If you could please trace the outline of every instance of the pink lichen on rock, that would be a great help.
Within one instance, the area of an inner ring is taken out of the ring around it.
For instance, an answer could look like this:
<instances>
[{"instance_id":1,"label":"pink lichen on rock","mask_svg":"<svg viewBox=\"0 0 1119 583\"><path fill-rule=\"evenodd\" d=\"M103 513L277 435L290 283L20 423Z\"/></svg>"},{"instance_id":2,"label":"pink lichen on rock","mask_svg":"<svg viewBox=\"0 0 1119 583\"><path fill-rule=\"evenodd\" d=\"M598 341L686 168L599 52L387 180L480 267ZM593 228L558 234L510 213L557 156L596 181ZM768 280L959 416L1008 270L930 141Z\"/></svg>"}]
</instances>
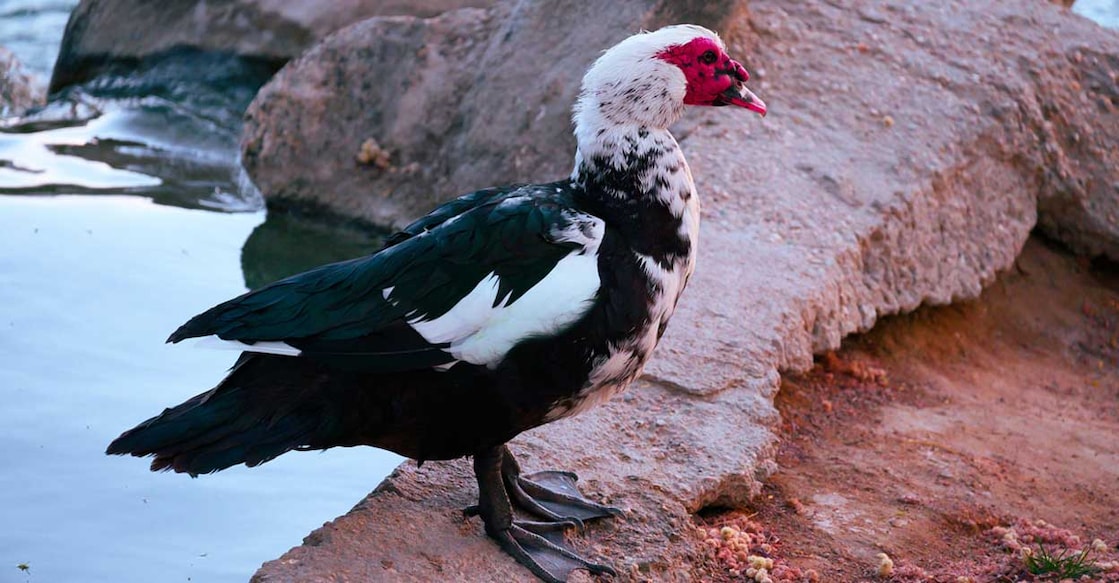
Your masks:
<instances>
[{"instance_id":1,"label":"pink lichen on rock","mask_svg":"<svg viewBox=\"0 0 1119 583\"><path fill-rule=\"evenodd\" d=\"M715 523L697 527L697 536L702 539L708 560L733 580L757 583L814 583L820 581L820 575L813 569L803 569L785 564L778 554L779 539L747 516L733 515Z\"/></svg>"}]
</instances>

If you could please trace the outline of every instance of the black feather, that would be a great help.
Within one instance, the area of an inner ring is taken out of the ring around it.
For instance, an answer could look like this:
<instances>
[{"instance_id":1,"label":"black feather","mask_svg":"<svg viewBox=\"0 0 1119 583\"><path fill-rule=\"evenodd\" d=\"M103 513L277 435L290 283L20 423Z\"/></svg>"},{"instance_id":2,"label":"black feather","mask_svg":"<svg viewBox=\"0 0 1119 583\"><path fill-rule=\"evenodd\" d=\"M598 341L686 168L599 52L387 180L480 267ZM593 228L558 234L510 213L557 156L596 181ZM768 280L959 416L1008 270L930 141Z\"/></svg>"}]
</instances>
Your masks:
<instances>
[{"instance_id":1,"label":"black feather","mask_svg":"<svg viewBox=\"0 0 1119 583\"><path fill-rule=\"evenodd\" d=\"M318 399L324 378L319 368L298 363L299 359L244 353L227 377L215 388L163 412L121 435L109 445L106 454L153 456L152 470L171 470L195 475L215 472L240 463L254 466L274 458L292 449L331 437L323 403Z\"/></svg>"},{"instance_id":2,"label":"black feather","mask_svg":"<svg viewBox=\"0 0 1119 583\"><path fill-rule=\"evenodd\" d=\"M452 459L503 443L518 433L545 422L554 408L572 407L597 361L649 325L650 282L635 250L668 260L688 245L677 237L679 220L666 209L645 208L623 199L588 194L601 186L561 183L480 191L446 204L403 230L374 255L325 266L274 283L214 307L185 323L168 341L214 334L225 340L286 342L301 351L299 358L246 352L218 387L176 406L124 433L110 445L107 453L154 457L152 468L197 474L213 472L240 463L255 466L293 449L323 449L336 446L373 445L416 459ZM558 261L579 248L576 242L557 240L556 235L578 226L573 221L588 214L606 220L597 253L601 285L588 312L564 330L520 340L494 368L453 361L445 345L428 343L407 321L417 317L435 318L447 312L491 272L499 278L498 300L515 300L547 275ZM669 241L634 241L627 229L637 214L646 225L641 233L664 234ZM624 370L614 382L626 382Z\"/></svg>"},{"instance_id":3,"label":"black feather","mask_svg":"<svg viewBox=\"0 0 1119 583\"><path fill-rule=\"evenodd\" d=\"M476 191L472 193L458 197L439 206L423 217L406 226L400 231L389 236L385 241L383 248L390 247L429 230L456 216L499 196L521 189L525 185L518 184L500 187L493 187Z\"/></svg>"},{"instance_id":4,"label":"black feather","mask_svg":"<svg viewBox=\"0 0 1119 583\"><path fill-rule=\"evenodd\" d=\"M481 190L446 204L408 227L385 248L373 255L323 266L271 284L221 304L191 319L168 338L169 343L207 335L244 342L283 341L302 350L304 355L350 369L387 372L424 369L452 362L443 345L429 344L406 323L414 318L434 319L446 313L491 273L499 277L498 300L515 301L544 278L561 259L578 247L575 243L555 241L552 233L570 224L571 193L554 185ZM392 294L386 299L384 290L392 288Z\"/></svg>"}]
</instances>

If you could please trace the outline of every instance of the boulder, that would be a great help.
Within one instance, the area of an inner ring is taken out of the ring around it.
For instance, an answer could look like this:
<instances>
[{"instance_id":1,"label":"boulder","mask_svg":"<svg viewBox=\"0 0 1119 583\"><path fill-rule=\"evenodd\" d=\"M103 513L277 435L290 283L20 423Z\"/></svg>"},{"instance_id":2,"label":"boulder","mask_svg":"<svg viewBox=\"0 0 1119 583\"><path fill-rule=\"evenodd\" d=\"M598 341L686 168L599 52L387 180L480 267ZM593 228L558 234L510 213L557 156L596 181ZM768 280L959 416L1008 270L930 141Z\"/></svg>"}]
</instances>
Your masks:
<instances>
[{"instance_id":1,"label":"boulder","mask_svg":"<svg viewBox=\"0 0 1119 583\"><path fill-rule=\"evenodd\" d=\"M884 315L973 298L1015 259L1035 226L1082 251L1119 258L1119 230L1110 215L1119 178L1116 74L1119 36L1050 3L1024 0L891 4L855 0L755 1L704 7L754 75L753 88L771 107L764 121L740 111L693 110L676 130L704 200L701 251L695 276L645 376L624 394L596 410L526 433L511 443L527 471L561 467L579 472L587 495L626 508L627 516L592 526L574 543L593 558L615 564L624 580L704 580L693 570L701 541L692 533L692 515L710 506L745 506L771 470L780 371L808 369L816 352L837 348L843 336L868 329ZM568 172L572 145L567 118L580 74L599 50L643 25L655 27L662 6L653 0L620 2L620 17L556 3L528 0L483 11L452 12L432 20L376 19L342 31L282 70L251 106L243 143L246 164L272 205L315 206L385 224L400 224L445 197L497 182L553 179ZM255 582L362 580L532 581L532 577L484 537L480 523L459 512L476 497L467 460L448 463L404 464L349 513L325 525L255 575ZM360 166L354 158L371 138L390 165Z\"/></svg>"},{"instance_id":2,"label":"boulder","mask_svg":"<svg viewBox=\"0 0 1119 583\"><path fill-rule=\"evenodd\" d=\"M1016 111L1006 109L1006 102L991 109L1005 122L1027 124L1033 135L1021 145L1036 162L1037 178L1042 185L1038 201L1039 227L1046 235L1064 242L1076 251L1091 256L1101 255L1119 262L1119 155L1116 138L1119 133L1119 56L1114 43L1078 43L1072 40L1035 55L1041 66L1027 69L1027 79L1008 81L1007 90L1026 92L1016 105ZM1114 41L1119 32L1095 27L1096 36ZM1068 67L1053 67L1048 60L1052 56L1070 63Z\"/></svg>"},{"instance_id":3,"label":"boulder","mask_svg":"<svg viewBox=\"0 0 1119 583\"><path fill-rule=\"evenodd\" d=\"M243 164L272 207L303 207L398 226L455 195L499 183L557 178L571 172L573 144L569 112L588 64L604 49L641 28L654 28L674 22L694 22L718 28L737 10L732 0L687 2L626 0L612 3L608 11L589 3L506 2L490 9L449 12L437 18L374 18L343 30L279 72L260 92L247 112L242 144ZM361 163L363 144L377 143L383 164Z\"/></svg>"},{"instance_id":4,"label":"boulder","mask_svg":"<svg viewBox=\"0 0 1119 583\"><path fill-rule=\"evenodd\" d=\"M20 115L24 110L42 103L44 96L41 90L37 88L31 75L24 70L20 62L13 53L4 47L0 47L0 118Z\"/></svg>"},{"instance_id":5,"label":"boulder","mask_svg":"<svg viewBox=\"0 0 1119 583\"><path fill-rule=\"evenodd\" d=\"M506 2L490 9L453 12L428 20L414 18L372 19L345 29L284 68L259 94L249 110L242 145L244 164L272 208L303 207L397 227L440 202L464 192L494 184L557 178L569 172L573 145L568 112L585 68L598 51L637 29L686 19L719 28L725 23L744 22L745 5L728 1L721 3L628 2L603 13L578 2L569 6L532 2ZM1015 51L994 52L992 66L964 80L945 77L957 68L939 60L931 39L923 38L926 84L942 86L985 124L1023 123L1031 127L1036 138L1019 144L1049 185L1041 192L1042 229L1082 252L1119 257L1116 185L1086 179L1102 170L1075 165L1113 165L1115 153L1093 127L1114 110L1116 56L1088 45L1051 43L1045 50L1021 48L1036 63L1053 58L1078 60L1082 66L1056 72L1045 66L1032 69L1014 61ZM1032 10L1079 23L1101 37L1114 35L1073 15L1040 5ZM376 143L380 164L362 163L362 147ZM1037 100L1017 94L1014 84L1026 84ZM873 39L863 39L864 58L873 59ZM1021 39L988 37L988 43Z\"/></svg>"},{"instance_id":6,"label":"boulder","mask_svg":"<svg viewBox=\"0 0 1119 583\"><path fill-rule=\"evenodd\" d=\"M161 2L138 0L82 0L69 19L50 85L51 92L94 77L107 67L114 65L132 66L141 61L182 49L230 54L273 63L277 68L332 32L349 24L377 15L403 15L432 16L451 9L489 5L492 0L348 0L325 2L306 0L234 0L219 2L200 0Z\"/></svg>"}]
</instances>

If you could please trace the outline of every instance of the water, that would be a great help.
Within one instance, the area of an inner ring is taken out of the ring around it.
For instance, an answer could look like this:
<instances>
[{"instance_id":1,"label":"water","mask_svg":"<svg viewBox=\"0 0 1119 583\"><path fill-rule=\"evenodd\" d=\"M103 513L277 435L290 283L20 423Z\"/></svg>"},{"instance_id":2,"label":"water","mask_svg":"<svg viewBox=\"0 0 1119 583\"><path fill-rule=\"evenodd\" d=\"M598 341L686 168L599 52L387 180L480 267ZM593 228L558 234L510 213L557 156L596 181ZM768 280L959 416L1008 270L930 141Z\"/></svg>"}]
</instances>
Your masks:
<instances>
[{"instance_id":1,"label":"water","mask_svg":"<svg viewBox=\"0 0 1119 583\"><path fill-rule=\"evenodd\" d=\"M27 70L38 75L45 87L58 52L65 25L72 9L78 3L74 0L0 0L0 44L15 53Z\"/></svg>"},{"instance_id":2,"label":"water","mask_svg":"<svg viewBox=\"0 0 1119 583\"><path fill-rule=\"evenodd\" d=\"M5 405L0 414L5 444L0 452L0 504L4 518L0 533L0 581L16 581L15 564L29 563L34 581L244 581L261 562L279 555L317 525L347 510L397 465L397 458L366 448L288 455L254 470L241 467L195 480L176 474L151 474L142 460L103 456L104 446L123 429L214 384L231 363L231 353L163 344L162 339L188 316L243 290L240 250L249 234L263 223L261 212L223 213L156 205L142 196L0 197L0 249L13 251L0 253L0 389Z\"/></svg>"},{"instance_id":3,"label":"water","mask_svg":"<svg viewBox=\"0 0 1119 583\"><path fill-rule=\"evenodd\" d=\"M1077 0L1073 6L1073 11L1076 13L1091 19L1105 26L1112 28L1119 28L1119 0Z\"/></svg>"},{"instance_id":4,"label":"water","mask_svg":"<svg viewBox=\"0 0 1119 583\"><path fill-rule=\"evenodd\" d=\"M98 582L245 581L262 562L278 556L323 522L347 511L401 461L397 456L368 448L290 454L255 469L240 467L194 480L178 474L150 474L145 460L104 456L104 448L120 431L215 384L237 355L163 343L168 333L192 315L245 290L317 264L367 253L378 245L375 236L281 217L266 217L260 197L240 174L235 160L240 114L267 73L254 63L216 61L204 55L183 54L137 73L104 76L56 97L52 104L32 116L0 122L0 400L0 576L0 581ZM45 83L72 2L0 1L0 43L10 47Z\"/></svg>"}]
</instances>

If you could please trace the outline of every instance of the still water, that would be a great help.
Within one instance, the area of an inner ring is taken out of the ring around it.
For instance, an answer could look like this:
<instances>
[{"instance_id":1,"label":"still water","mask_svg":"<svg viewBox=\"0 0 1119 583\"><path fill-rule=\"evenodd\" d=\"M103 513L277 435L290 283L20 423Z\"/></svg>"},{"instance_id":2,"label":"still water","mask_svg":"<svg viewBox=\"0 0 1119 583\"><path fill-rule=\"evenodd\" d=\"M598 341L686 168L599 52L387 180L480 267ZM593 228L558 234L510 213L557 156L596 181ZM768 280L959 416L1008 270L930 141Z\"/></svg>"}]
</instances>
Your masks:
<instances>
[{"instance_id":1,"label":"still water","mask_svg":"<svg viewBox=\"0 0 1119 583\"><path fill-rule=\"evenodd\" d=\"M245 581L261 562L278 556L319 524L349 510L401 460L396 456L367 448L289 454L256 469L240 467L198 479L148 472L144 460L103 456L106 443L126 428L215 384L236 355L162 343L167 334L193 314L245 290L320 263L355 256L376 248L376 237L264 214L261 198L239 173L236 158L240 114L267 73L243 63L207 62L196 56L132 76L102 78L53 98L50 106L27 119L0 121L0 403L0 582L82 582ZM73 0L0 0L0 44L12 49L45 85ZM1119 0L1080 0L1074 10L1109 26L1119 26Z\"/></svg>"},{"instance_id":2,"label":"still water","mask_svg":"<svg viewBox=\"0 0 1119 583\"><path fill-rule=\"evenodd\" d=\"M123 429L214 384L231 363L231 353L162 344L163 338L189 315L243 290L240 254L245 241L264 219L260 212L224 213L159 206L140 196L0 197L0 334L0 389L5 405L0 414L5 446L0 449L0 581L244 581L262 561L277 556L322 522L346 511L392 469L398 458L369 449L333 450L324 454L293 454L252 470L241 467L196 479L174 474L151 474L142 460L103 456L104 445ZM20 562L31 566L31 576L22 577L15 568Z\"/></svg>"},{"instance_id":3,"label":"still water","mask_svg":"<svg viewBox=\"0 0 1119 583\"><path fill-rule=\"evenodd\" d=\"M399 463L400 457L368 448L289 454L253 470L240 467L196 479L181 475L149 473L146 460L104 456L104 446L121 431L215 384L237 354L163 343L167 335L190 316L242 291L316 264L366 253L377 246L376 237L278 217L266 219L261 198L237 171L236 150L240 113L264 76L250 64L193 62L171 62L133 77L106 77L57 97L46 109L25 119L0 121L0 412L0 582L245 582L262 562L277 557L325 521L347 511ZM45 84L72 1L0 0L0 44L10 47ZM206 80L189 72L204 68Z\"/></svg>"}]
</instances>

